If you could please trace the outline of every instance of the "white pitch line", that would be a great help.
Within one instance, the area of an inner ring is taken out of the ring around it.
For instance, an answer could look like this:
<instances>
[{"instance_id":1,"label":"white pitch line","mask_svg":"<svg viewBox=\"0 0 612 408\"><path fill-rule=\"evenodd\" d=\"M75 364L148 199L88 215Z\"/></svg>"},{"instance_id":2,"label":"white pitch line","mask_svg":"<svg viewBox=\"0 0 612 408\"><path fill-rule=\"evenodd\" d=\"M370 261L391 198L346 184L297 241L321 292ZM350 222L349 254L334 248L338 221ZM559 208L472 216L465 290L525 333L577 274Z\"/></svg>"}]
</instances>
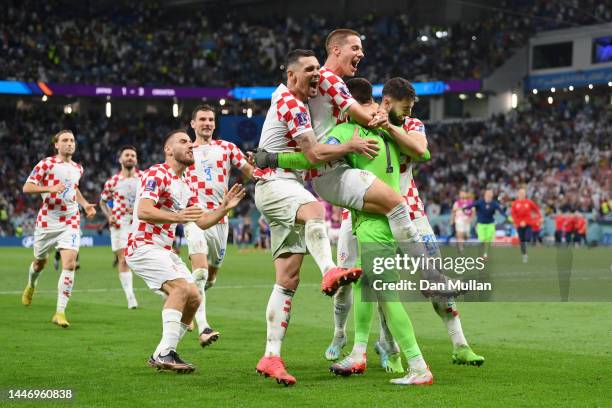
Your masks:
<instances>
[{"instance_id":1,"label":"white pitch line","mask_svg":"<svg viewBox=\"0 0 612 408\"><path fill-rule=\"evenodd\" d=\"M258 284L256 285L215 285L215 290L220 289L261 289L272 288L273 284ZM71 292L93 293L116 292L123 291L123 288L95 288L93 289L75 289ZM19 291L0 291L0 295L19 295L23 293L23 289ZM44 294L45 293L57 293L57 289L53 290L38 290L34 293ZM314 287L319 286L319 284L313 283L305 283L300 285L300 287ZM134 288L134 291L150 291L150 289L146 288Z\"/></svg>"}]
</instances>

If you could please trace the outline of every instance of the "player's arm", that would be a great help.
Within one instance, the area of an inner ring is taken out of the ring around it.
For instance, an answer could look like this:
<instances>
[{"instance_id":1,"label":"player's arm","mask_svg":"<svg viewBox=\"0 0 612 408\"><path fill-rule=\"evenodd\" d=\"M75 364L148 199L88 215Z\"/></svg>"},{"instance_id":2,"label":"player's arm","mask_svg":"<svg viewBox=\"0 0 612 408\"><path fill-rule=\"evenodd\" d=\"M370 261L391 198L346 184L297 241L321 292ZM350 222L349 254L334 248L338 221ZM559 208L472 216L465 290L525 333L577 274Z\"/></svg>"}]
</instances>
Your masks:
<instances>
[{"instance_id":1,"label":"player's arm","mask_svg":"<svg viewBox=\"0 0 612 408\"><path fill-rule=\"evenodd\" d=\"M167 224L195 222L204 215L204 210L198 206L190 206L178 212L165 211L155 207L155 200L148 198L141 198L138 202L138 208L137 215L140 220L155 224Z\"/></svg>"},{"instance_id":2,"label":"player's arm","mask_svg":"<svg viewBox=\"0 0 612 408\"><path fill-rule=\"evenodd\" d=\"M390 138L396 142L400 148L401 152L413 158L421 159L425 161L429 160L430 156L428 149L428 144L426 136L424 132L424 126L420 120L414 119L409 122L408 121L402 126L393 125L389 120L388 114L385 110L380 110L367 126L374 127L381 127L389 134Z\"/></svg>"},{"instance_id":3,"label":"player's arm","mask_svg":"<svg viewBox=\"0 0 612 408\"><path fill-rule=\"evenodd\" d=\"M359 136L359 127L355 125L352 138L345 143L336 144L322 143L317 142L314 132L306 132L300 135L295 139L306 157L310 163L317 164L325 162L329 162L341 159L346 155L350 153L355 153L363 155L371 159L376 156L379 149L377 140L371 139L364 139ZM329 133L332 135L333 131Z\"/></svg>"},{"instance_id":4,"label":"player's arm","mask_svg":"<svg viewBox=\"0 0 612 408\"><path fill-rule=\"evenodd\" d=\"M22 191L26 194L32 194L55 193L59 193L63 192L66 188L65 184L61 182L52 186L41 186L30 181L27 181L24 185Z\"/></svg>"},{"instance_id":5,"label":"player's arm","mask_svg":"<svg viewBox=\"0 0 612 408\"><path fill-rule=\"evenodd\" d=\"M205 230L215 225L225 217L229 211L237 206L240 201L244 198L246 191L243 186L239 184L234 184L231 189L224 194L223 202L221 204L217 209L211 212L204 213L195 221L199 228Z\"/></svg>"},{"instance_id":6,"label":"player's arm","mask_svg":"<svg viewBox=\"0 0 612 408\"><path fill-rule=\"evenodd\" d=\"M450 223L452 226L455 222L456 213L459 209L457 203L454 203L452 208L451 210Z\"/></svg>"},{"instance_id":7,"label":"player's arm","mask_svg":"<svg viewBox=\"0 0 612 408\"><path fill-rule=\"evenodd\" d=\"M369 126L369 123L374 119L376 112L372 110L371 106L364 106L360 104L356 101L352 102L347 109L348 113L351 117L354 120L358 123L363 126Z\"/></svg>"},{"instance_id":8,"label":"player's arm","mask_svg":"<svg viewBox=\"0 0 612 408\"><path fill-rule=\"evenodd\" d=\"M75 188L76 194L76 199L77 203L81 205L85 211L86 213L86 217L89 219L93 219L96 214L96 204L90 203L85 199L81 192L79 188Z\"/></svg>"},{"instance_id":9,"label":"player's arm","mask_svg":"<svg viewBox=\"0 0 612 408\"><path fill-rule=\"evenodd\" d=\"M104 186L99 203L102 212L108 221L111 225L115 222L114 215L112 214L112 210L108 205L109 198L112 197L112 184L111 180L107 180Z\"/></svg>"}]
</instances>

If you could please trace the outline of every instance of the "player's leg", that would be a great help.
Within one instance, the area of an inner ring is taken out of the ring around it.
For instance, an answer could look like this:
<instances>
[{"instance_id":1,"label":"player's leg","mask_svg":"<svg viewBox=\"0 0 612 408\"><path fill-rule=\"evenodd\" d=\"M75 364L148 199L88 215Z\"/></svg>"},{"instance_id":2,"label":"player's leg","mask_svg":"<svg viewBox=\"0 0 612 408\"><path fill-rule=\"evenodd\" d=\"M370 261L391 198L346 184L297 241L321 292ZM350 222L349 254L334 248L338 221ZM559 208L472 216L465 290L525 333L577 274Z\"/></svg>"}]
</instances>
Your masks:
<instances>
[{"instance_id":1,"label":"player's leg","mask_svg":"<svg viewBox=\"0 0 612 408\"><path fill-rule=\"evenodd\" d=\"M380 357L380 363L382 368L391 373L403 373L404 371L401 360L399 345L395 341L388 326L381 307L379 304L377 308L380 322L380 336L375 345L375 350Z\"/></svg>"},{"instance_id":2,"label":"player's leg","mask_svg":"<svg viewBox=\"0 0 612 408\"><path fill-rule=\"evenodd\" d=\"M260 360L256 367L256 371L265 376L275 378L279 384L292 385L296 382L295 378L286 371L285 364L281 357L281 347L290 319L292 300L299 283L299 272L304 255L300 253L281 253L274 261L276 279L266 308L267 338L264 356Z\"/></svg>"},{"instance_id":3,"label":"player's leg","mask_svg":"<svg viewBox=\"0 0 612 408\"><path fill-rule=\"evenodd\" d=\"M477 235L479 241L480 241L483 251L483 256L485 260L488 258L488 248L489 250L488 243L488 227L487 229L488 224L478 223L476 227Z\"/></svg>"},{"instance_id":4,"label":"player's leg","mask_svg":"<svg viewBox=\"0 0 612 408\"><path fill-rule=\"evenodd\" d=\"M115 228L111 227L111 248L115 255L117 262L118 276L128 304L128 309L135 309L138 305L133 289L133 276L125 260L124 251L126 247L129 234L129 227Z\"/></svg>"},{"instance_id":5,"label":"player's leg","mask_svg":"<svg viewBox=\"0 0 612 408\"><path fill-rule=\"evenodd\" d=\"M197 323L200 345L204 347L210 344L218 339L219 333L212 329L207 321L206 308L206 287L209 277L208 251L209 253L208 243L204 231L199 228L195 223L188 223L184 229L185 235L188 245L188 250L192 268L192 275L202 300L195 314L195 322Z\"/></svg>"},{"instance_id":6,"label":"player's leg","mask_svg":"<svg viewBox=\"0 0 612 408\"><path fill-rule=\"evenodd\" d=\"M183 361L176 352L177 345L187 330L188 326L186 322L192 320L200 300L199 294L189 271L180 258L172 252L154 245L142 245L126 255L126 262L133 272L142 278L151 290L160 291L166 296L162 312L162 337L152 356L148 359L148 364L154 368L188 373L194 371L194 366Z\"/></svg>"},{"instance_id":7,"label":"player's leg","mask_svg":"<svg viewBox=\"0 0 612 408\"><path fill-rule=\"evenodd\" d=\"M33 296L37 285L38 279L46 264L49 251L50 251L56 242L55 237L51 234L36 230L34 236L34 241L33 248L34 258L29 267L28 276L28 282L22 296L22 304L26 306L31 305Z\"/></svg>"},{"instance_id":8,"label":"player's leg","mask_svg":"<svg viewBox=\"0 0 612 408\"><path fill-rule=\"evenodd\" d=\"M517 232L519 239L521 255L522 255L523 262L527 262L527 250L526 246L527 234L527 227L517 227Z\"/></svg>"},{"instance_id":9,"label":"player's leg","mask_svg":"<svg viewBox=\"0 0 612 408\"><path fill-rule=\"evenodd\" d=\"M69 228L62 232L59 236L57 243L57 249L60 250L62 265L62 270L58 282L58 290L56 310L52 320L56 324L65 328L70 325L65 316L65 310L67 306L73 289L77 262L77 257L80 244L80 231L75 229Z\"/></svg>"},{"instance_id":10,"label":"player's leg","mask_svg":"<svg viewBox=\"0 0 612 408\"><path fill-rule=\"evenodd\" d=\"M339 288L333 298L334 322L334 333L332 341L325 353L326 360L337 360L340 356L342 349L346 343L347 339L346 330L346 324L353 300L352 285L346 285ZM337 255L338 267L351 268L357 266L358 247L356 238L353 234L352 229L350 212L344 218L341 224L338 236Z\"/></svg>"}]
</instances>

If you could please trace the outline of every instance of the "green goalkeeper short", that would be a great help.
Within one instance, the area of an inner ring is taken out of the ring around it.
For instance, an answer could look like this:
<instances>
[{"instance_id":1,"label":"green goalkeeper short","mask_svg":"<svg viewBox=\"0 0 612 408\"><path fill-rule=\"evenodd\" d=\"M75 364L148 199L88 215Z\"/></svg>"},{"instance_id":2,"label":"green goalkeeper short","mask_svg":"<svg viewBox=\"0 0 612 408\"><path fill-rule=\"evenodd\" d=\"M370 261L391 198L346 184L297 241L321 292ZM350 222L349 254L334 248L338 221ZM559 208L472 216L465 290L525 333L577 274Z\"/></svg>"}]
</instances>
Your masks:
<instances>
[{"instance_id":1,"label":"green goalkeeper short","mask_svg":"<svg viewBox=\"0 0 612 408\"><path fill-rule=\"evenodd\" d=\"M477 234L479 242L488 242L486 243L492 242L495 236L495 223L478 223L476 227Z\"/></svg>"}]
</instances>

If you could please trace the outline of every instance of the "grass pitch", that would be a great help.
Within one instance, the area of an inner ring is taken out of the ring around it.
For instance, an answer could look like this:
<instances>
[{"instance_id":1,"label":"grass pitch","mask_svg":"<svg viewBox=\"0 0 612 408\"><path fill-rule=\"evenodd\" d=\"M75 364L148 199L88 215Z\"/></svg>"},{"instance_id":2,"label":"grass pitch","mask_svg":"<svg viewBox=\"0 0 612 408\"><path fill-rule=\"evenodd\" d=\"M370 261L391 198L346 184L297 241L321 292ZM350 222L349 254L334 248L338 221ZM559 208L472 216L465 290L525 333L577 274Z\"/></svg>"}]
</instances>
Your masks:
<instances>
[{"instance_id":1,"label":"grass pitch","mask_svg":"<svg viewBox=\"0 0 612 408\"><path fill-rule=\"evenodd\" d=\"M274 277L270 254L265 252L238 253L231 246L215 287L208 292L208 317L212 325L221 332L220 341L205 349L199 348L196 333L188 333L179 347L180 355L198 367L192 376L157 372L146 366L146 360L157 344L161 335L160 297L147 290L139 278L135 277L136 292L140 305L138 310L128 310L116 273L111 267L112 257L110 248L84 248L81 252L81 267L75 279L75 290L67 310L71 328L62 329L50 323L55 307L58 274L49 264L42 275L31 308L21 306L20 296L27 279L27 269L32 256L31 249L0 248L0 308L3 322L0 331L3 360L0 376L3 406L137 407L156 406L205 407L298 406L329 407L542 406L612 406L612 303L552 303L520 302L460 303L459 307L466 336L476 352L487 357L482 368L451 365L452 348L443 325L428 303L407 304L422 351L435 376L435 385L423 387L399 387L387 383L392 376L380 369L372 346L378 331L375 322L370 340L368 369L365 375L347 378L337 377L328 372L329 363L322 357L332 335L331 300L319 293L320 276L311 259L307 258L302 273L301 285L293 304L291 321L283 347L283 357L298 383L289 389L256 374L254 368L264 349L266 324L264 313ZM72 389L75 395L72 401L13 402L6 399L7 389ZM585 257L609 258L609 248L583 250ZM502 255L520 261L517 249L509 249Z\"/></svg>"}]
</instances>

